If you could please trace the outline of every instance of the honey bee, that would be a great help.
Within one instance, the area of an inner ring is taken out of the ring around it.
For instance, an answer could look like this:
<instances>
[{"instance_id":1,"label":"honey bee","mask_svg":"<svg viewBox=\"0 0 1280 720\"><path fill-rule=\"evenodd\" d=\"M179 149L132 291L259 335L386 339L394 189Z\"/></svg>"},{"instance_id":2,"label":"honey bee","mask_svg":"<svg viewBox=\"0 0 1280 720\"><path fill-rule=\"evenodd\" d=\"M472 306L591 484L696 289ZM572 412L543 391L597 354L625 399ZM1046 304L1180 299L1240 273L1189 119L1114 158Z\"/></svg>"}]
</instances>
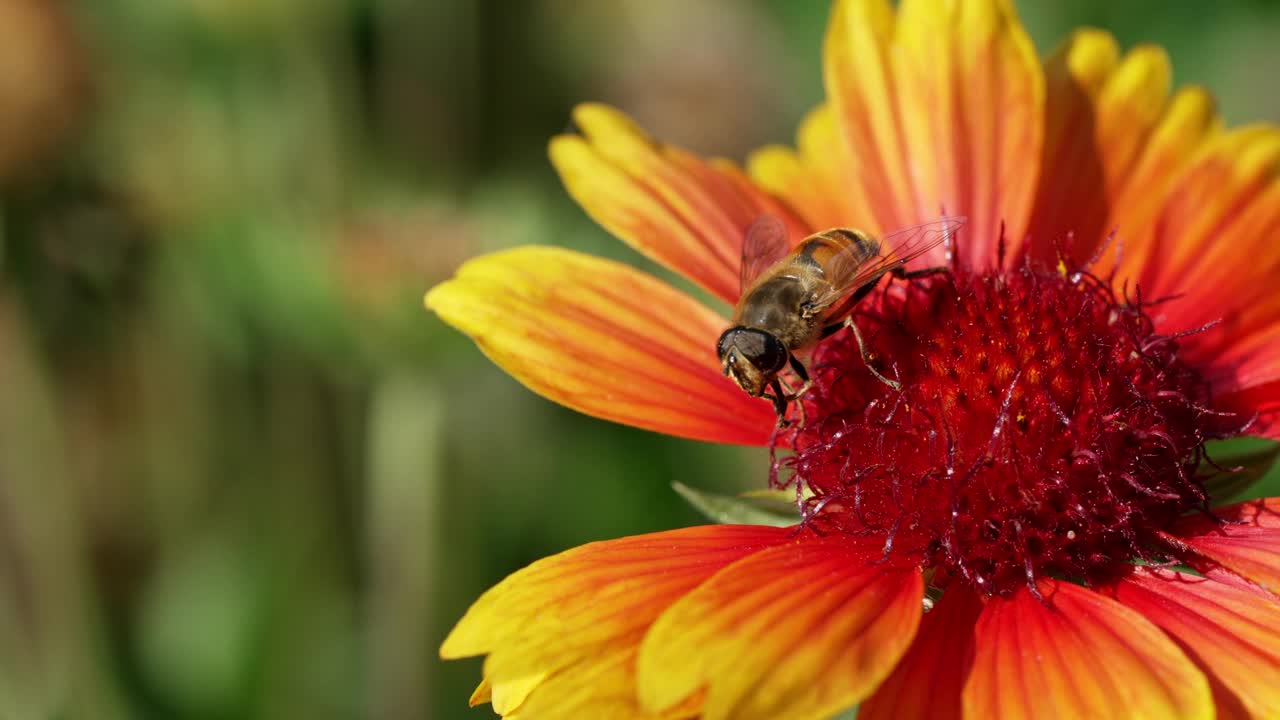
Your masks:
<instances>
[{"instance_id":1,"label":"honey bee","mask_svg":"<svg viewBox=\"0 0 1280 720\"><path fill-rule=\"evenodd\" d=\"M837 228L813 234L790 249L785 226L779 218L767 214L752 224L744 238L740 279L741 294L733 316L733 324L720 337L716 346L724 374L750 395L771 400L781 424L785 424L787 404L803 395L811 385L808 373L796 354L846 326L851 327L867 367L879 380L896 389L900 386L873 368L860 333L851 319L852 309L875 288L882 276L889 274L899 278L912 278L940 272L944 267L906 272L905 264L945 242L950 243L965 218L949 217L896 232L879 239L859 229ZM799 390L785 393L778 374L788 365L803 384Z\"/></svg>"}]
</instances>

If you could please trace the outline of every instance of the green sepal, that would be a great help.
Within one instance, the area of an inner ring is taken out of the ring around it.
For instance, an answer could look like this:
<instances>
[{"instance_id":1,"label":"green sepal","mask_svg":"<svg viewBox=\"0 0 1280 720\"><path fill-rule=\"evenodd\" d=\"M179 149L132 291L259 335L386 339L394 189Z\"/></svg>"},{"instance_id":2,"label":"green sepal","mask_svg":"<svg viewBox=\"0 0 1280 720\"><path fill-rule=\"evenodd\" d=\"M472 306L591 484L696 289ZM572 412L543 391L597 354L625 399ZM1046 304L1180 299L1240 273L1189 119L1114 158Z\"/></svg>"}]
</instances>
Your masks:
<instances>
[{"instance_id":1,"label":"green sepal","mask_svg":"<svg viewBox=\"0 0 1280 720\"><path fill-rule=\"evenodd\" d=\"M712 521L721 524L740 524L785 527L797 524L800 519L793 503L789 504L778 501L726 495L698 490L676 481L671 486L679 494L696 510Z\"/></svg>"}]
</instances>

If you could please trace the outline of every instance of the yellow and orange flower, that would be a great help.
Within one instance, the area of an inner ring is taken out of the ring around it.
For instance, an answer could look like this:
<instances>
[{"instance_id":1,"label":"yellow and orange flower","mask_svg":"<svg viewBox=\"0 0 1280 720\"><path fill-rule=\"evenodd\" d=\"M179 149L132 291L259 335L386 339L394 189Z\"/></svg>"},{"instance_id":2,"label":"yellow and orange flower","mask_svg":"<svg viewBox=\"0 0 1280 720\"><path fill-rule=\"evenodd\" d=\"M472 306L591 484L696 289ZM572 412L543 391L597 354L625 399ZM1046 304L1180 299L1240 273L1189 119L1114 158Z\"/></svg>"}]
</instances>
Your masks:
<instances>
[{"instance_id":1,"label":"yellow and orange flower","mask_svg":"<svg viewBox=\"0 0 1280 720\"><path fill-rule=\"evenodd\" d=\"M532 390L585 413L655 431L713 442L787 446L780 481L797 489L803 519L795 528L731 525L698 527L590 544L535 563L486 592L444 641L444 658L486 654L483 681L473 697L506 717L823 718L857 704L865 718L1280 717L1280 498L1212 508L1220 480L1201 471L1206 441L1244 433L1280 439L1280 250L1280 130L1268 125L1225 130L1203 89L1170 90L1170 64L1161 49L1143 46L1122 54L1108 33L1081 29L1042 64L1009 3L1001 0L905 0L896 12L886 0L840 0L833 11L824 54L828 98L801 125L796 148L765 147L740 168L655 142L612 108L584 104L573 115L581 134L553 138L549 152L570 193L605 229L730 304L737 299L741 246L746 228L764 213L784 219L792 239L838 225L887 232L953 214L969 218L943 277L892 285L860 310L857 323L902 384L897 390L875 380L843 333L823 342L810 360L815 386L804 398L805 421L779 440L770 404L749 397L722 375L714 349L726 317L662 281L626 266L552 247L521 248L475 259L427 295L427 305Z\"/></svg>"}]
</instances>

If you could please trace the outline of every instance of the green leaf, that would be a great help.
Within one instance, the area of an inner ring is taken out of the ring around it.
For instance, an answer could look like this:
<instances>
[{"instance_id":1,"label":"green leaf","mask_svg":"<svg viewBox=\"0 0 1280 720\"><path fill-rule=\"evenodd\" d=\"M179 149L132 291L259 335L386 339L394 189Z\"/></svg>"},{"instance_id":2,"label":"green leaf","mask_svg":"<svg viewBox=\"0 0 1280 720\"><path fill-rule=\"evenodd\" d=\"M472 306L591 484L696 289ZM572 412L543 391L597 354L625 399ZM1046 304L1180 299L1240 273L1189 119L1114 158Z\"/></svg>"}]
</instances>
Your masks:
<instances>
[{"instance_id":1,"label":"green leaf","mask_svg":"<svg viewBox=\"0 0 1280 720\"><path fill-rule=\"evenodd\" d=\"M800 520L795 512L787 513L781 509L787 507L783 505L776 509L769 509L748 498L711 493L695 489L677 481L672 483L673 489L702 514L714 522L724 524L737 524L764 525L782 527L793 525Z\"/></svg>"},{"instance_id":2,"label":"green leaf","mask_svg":"<svg viewBox=\"0 0 1280 720\"><path fill-rule=\"evenodd\" d=\"M1211 456L1218 465L1237 471L1233 472L1218 471L1204 483L1215 505L1228 504L1233 501L1249 499L1244 493L1269 474L1280 455L1280 444L1260 439L1247 438L1221 443L1210 449ZM1205 463L1204 471L1214 471L1212 467Z\"/></svg>"}]
</instances>

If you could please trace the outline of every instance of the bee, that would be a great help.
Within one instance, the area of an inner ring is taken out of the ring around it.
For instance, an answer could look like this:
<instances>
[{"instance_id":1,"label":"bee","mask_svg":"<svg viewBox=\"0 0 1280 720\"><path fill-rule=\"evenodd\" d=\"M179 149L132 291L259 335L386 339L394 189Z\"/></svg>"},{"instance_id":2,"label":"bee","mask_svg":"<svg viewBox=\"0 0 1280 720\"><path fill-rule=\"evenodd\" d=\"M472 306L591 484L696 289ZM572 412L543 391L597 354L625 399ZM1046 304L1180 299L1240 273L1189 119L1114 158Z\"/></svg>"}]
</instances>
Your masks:
<instances>
[{"instance_id":1,"label":"bee","mask_svg":"<svg viewBox=\"0 0 1280 720\"><path fill-rule=\"evenodd\" d=\"M723 373L750 395L771 400L783 426L788 403L802 396L810 386L809 374L794 353L807 349L845 326L851 327L867 367L879 380L898 390L899 383L882 375L872 365L861 336L851 317L854 307L876 287L880 278L887 274L906 279L943 272L941 267L906 272L904 265L945 242L949 245L965 218L949 217L896 232L879 239L859 229L835 228L811 235L790 249L785 225L776 217L766 214L752 224L743 240L740 293L731 325L716 342ZM803 384L796 392L785 392L778 374L788 365Z\"/></svg>"}]
</instances>

